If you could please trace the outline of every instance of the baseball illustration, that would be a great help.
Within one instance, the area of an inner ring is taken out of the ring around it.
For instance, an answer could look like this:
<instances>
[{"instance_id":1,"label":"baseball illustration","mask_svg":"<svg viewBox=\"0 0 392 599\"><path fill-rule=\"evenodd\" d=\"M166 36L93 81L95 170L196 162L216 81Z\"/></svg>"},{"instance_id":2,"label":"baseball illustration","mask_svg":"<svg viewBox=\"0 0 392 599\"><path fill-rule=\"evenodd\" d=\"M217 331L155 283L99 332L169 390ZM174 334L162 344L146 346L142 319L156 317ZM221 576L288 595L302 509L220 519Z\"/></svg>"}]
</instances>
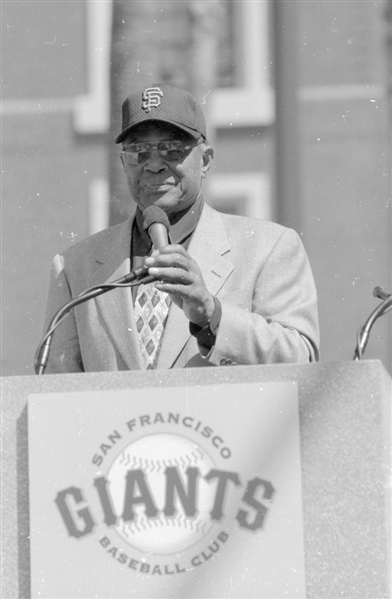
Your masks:
<instances>
[{"instance_id":1,"label":"baseball illustration","mask_svg":"<svg viewBox=\"0 0 392 599\"><path fill-rule=\"evenodd\" d=\"M204 476L215 466L211 458L199 445L187 438L178 434L160 433L146 436L128 445L115 459L110 467L107 477L110 485L110 492L115 512L121 516L115 528L119 535L130 545L138 550L152 554L171 554L185 550L197 543L210 531L213 526L210 516L215 494L214 486L204 480ZM167 516L168 511L175 512Z\"/></svg>"}]
</instances>

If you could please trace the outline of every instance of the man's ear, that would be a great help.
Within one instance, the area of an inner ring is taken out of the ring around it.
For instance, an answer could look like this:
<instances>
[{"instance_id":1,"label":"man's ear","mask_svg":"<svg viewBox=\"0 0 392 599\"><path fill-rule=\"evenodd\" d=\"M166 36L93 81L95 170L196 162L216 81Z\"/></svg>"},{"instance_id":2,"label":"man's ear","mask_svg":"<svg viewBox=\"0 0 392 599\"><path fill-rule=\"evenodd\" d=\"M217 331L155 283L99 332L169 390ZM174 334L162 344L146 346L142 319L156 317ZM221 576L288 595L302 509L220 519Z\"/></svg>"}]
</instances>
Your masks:
<instances>
[{"instance_id":1,"label":"man's ear","mask_svg":"<svg viewBox=\"0 0 392 599\"><path fill-rule=\"evenodd\" d=\"M212 161L214 156L214 152L212 147L208 145L204 145L203 150L202 157L202 161L203 161L201 170L202 176L202 178L205 178L211 166Z\"/></svg>"},{"instance_id":2,"label":"man's ear","mask_svg":"<svg viewBox=\"0 0 392 599\"><path fill-rule=\"evenodd\" d=\"M122 164L124 171L125 169L125 165L124 158L122 153L120 153L120 157Z\"/></svg>"}]
</instances>

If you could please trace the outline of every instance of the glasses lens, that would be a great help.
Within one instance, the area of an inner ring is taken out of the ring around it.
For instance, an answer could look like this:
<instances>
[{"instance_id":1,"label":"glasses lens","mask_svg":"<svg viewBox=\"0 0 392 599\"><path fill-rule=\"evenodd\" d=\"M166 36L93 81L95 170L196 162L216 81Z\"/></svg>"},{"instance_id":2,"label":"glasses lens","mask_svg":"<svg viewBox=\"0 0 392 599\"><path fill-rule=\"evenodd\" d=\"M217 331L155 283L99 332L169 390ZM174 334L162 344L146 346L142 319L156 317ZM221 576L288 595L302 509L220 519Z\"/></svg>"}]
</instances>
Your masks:
<instances>
[{"instance_id":1,"label":"glasses lens","mask_svg":"<svg viewBox=\"0 0 392 599\"><path fill-rule=\"evenodd\" d=\"M179 161L183 160L191 146L185 146L183 142L175 140L163 141L156 143L138 143L130 144L124 148L124 154L128 163L134 165L142 164L149 160L154 149L157 149L161 157L166 161Z\"/></svg>"},{"instance_id":2,"label":"glasses lens","mask_svg":"<svg viewBox=\"0 0 392 599\"><path fill-rule=\"evenodd\" d=\"M129 164L137 165L142 163L148 160L151 154L152 150L149 144L144 144L138 143L136 144L130 144L124 148L124 154L126 159Z\"/></svg>"},{"instance_id":3,"label":"glasses lens","mask_svg":"<svg viewBox=\"0 0 392 599\"><path fill-rule=\"evenodd\" d=\"M182 141L168 141L166 142L160 142L158 145L158 150L161 156L165 158L165 160L172 161L179 161L183 159L186 153L186 149Z\"/></svg>"}]
</instances>

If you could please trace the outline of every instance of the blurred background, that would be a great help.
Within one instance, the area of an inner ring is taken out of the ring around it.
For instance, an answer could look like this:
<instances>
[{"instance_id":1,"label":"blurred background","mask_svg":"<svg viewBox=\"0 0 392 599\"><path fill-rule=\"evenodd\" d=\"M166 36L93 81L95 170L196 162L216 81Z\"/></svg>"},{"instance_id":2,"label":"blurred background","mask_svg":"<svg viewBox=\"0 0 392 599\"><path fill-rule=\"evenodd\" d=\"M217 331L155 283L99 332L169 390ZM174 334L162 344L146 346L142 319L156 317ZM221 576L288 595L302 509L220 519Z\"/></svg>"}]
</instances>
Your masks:
<instances>
[{"instance_id":1,"label":"blurred background","mask_svg":"<svg viewBox=\"0 0 392 599\"><path fill-rule=\"evenodd\" d=\"M375 285L392 291L391 178L392 0L369 1L267 0L195 0L169 1L97 0L17 1L2 2L2 375L33 375L33 357L42 333L51 262L55 254L92 233L125 219L132 209L114 139L121 128L121 103L133 89L165 81L191 91L202 102L216 159L206 184L207 201L218 210L275 220L298 231L307 249L319 294L322 361L352 360L358 329L380 301L372 296ZM364 358L381 360L391 373L391 312L376 322Z\"/></svg>"}]
</instances>

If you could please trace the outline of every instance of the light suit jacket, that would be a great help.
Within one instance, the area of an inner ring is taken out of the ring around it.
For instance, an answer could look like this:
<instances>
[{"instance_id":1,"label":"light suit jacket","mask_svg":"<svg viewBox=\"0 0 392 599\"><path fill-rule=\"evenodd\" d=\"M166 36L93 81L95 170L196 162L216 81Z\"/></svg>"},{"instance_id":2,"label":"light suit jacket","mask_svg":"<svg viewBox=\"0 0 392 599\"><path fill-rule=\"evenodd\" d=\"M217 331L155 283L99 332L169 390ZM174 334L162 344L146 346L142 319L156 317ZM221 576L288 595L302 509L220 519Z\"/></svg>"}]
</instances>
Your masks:
<instances>
[{"instance_id":1,"label":"light suit jacket","mask_svg":"<svg viewBox=\"0 0 392 599\"><path fill-rule=\"evenodd\" d=\"M299 236L292 230L267 221L222 214L205 205L188 250L199 265L209 292L221 299L222 314L215 345L206 359L201 356L195 338L189 334L189 322L181 309L172 303L163 336L157 368L192 367L226 364L256 364L286 362L307 362L317 360L319 339L316 290L306 253ZM46 373L56 373L87 371L108 371L142 369L142 364L130 288L118 288L76 307L60 325L54 335ZM68 301L90 287L116 280L130 272L131 234L134 214L127 221L85 239L54 258L47 309L46 326L55 312Z\"/></svg>"}]
</instances>

